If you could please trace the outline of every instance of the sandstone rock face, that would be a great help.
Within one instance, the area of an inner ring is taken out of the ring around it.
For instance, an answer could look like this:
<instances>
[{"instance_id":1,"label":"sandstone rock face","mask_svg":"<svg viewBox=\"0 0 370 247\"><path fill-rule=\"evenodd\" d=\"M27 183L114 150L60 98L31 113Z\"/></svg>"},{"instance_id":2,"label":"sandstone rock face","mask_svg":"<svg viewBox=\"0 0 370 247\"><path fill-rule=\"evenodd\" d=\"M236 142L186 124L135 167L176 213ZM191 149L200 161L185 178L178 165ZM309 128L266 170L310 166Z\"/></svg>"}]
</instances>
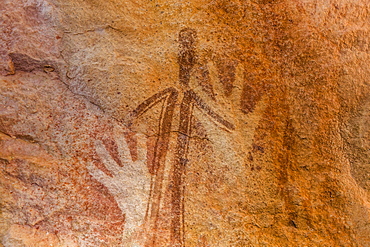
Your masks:
<instances>
[{"instance_id":1,"label":"sandstone rock face","mask_svg":"<svg viewBox=\"0 0 370 247\"><path fill-rule=\"evenodd\" d=\"M370 246L370 122L369 17L370 5L364 0L258 0L250 1L198 0L184 1L18 0L5 0L0 3L2 35L0 41L0 232L1 246L291 246Z\"/></svg>"}]
</instances>

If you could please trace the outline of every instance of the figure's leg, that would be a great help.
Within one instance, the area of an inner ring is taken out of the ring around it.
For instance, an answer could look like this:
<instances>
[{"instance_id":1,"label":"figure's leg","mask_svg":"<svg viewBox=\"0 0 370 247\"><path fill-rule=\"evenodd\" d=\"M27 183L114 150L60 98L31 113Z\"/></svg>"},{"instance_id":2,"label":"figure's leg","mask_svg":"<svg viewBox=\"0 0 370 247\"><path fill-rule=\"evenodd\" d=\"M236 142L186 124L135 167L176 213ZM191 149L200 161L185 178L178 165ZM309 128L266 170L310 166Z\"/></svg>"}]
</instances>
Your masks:
<instances>
[{"instance_id":1,"label":"figure's leg","mask_svg":"<svg viewBox=\"0 0 370 247\"><path fill-rule=\"evenodd\" d=\"M162 101L163 105L160 117L158 134L155 143L153 163L147 166L152 176L149 199L145 219L146 228L148 232L147 246L153 246L155 245L160 207L160 203L162 196L161 192L164 176L165 161L169 143L173 114L178 95L178 92L172 88L168 88L152 96L139 105L129 116L129 123L132 123L133 119L137 118Z\"/></svg>"},{"instance_id":2,"label":"figure's leg","mask_svg":"<svg viewBox=\"0 0 370 247\"><path fill-rule=\"evenodd\" d=\"M149 229L151 235L149 240L150 246L155 246L158 228L159 219L160 215L160 204L163 196L162 193L166 156L168 148L171 130L173 114L178 94L175 90L169 94L164 103L160 120L159 125L159 131L158 136L156 140L152 168L153 175L151 184L150 197L147 210L147 222Z\"/></svg>"},{"instance_id":3,"label":"figure's leg","mask_svg":"<svg viewBox=\"0 0 370 247\"><path fill-rule=\"evenodd\" d=\"M172 246L185 246L184 202L185 186L186 165L188 161L187 158L191 133L191 128L194 106L196 106L212 119L228 130L234 130L234 125L221 117L220 115L215 112L201 99L196 95L194 91L190 90L185 92L183 100L181 104L180 113L179 134L178 134L176 155L172 173L172 192L171 190L172 195L171 204L172 208L171 241Z\"/></svg>"}]
</instances>

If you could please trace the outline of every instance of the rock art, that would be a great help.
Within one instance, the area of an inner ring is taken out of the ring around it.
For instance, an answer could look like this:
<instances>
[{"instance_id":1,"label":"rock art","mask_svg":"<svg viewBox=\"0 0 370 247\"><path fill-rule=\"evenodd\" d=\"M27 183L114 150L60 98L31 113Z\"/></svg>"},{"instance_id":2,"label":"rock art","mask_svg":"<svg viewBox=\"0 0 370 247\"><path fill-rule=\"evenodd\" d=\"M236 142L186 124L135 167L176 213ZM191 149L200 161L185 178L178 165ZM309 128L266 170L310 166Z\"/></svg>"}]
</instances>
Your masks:
<instances>
[{"instance_id":1,"label":"rock art","mask_svg":"<svg viewBox=\"0 0 370 247\"><path fill-rule=\"evenodd\" d=\"M140 246L151 247L174 246L221 246L370 246L370 93L369 46L369 4L364 0L253 0L249 1L201 0L180 1L24 0L3 0L0 4L1 23L0 52L0 246Z\"/></svg>"}]
</instances>

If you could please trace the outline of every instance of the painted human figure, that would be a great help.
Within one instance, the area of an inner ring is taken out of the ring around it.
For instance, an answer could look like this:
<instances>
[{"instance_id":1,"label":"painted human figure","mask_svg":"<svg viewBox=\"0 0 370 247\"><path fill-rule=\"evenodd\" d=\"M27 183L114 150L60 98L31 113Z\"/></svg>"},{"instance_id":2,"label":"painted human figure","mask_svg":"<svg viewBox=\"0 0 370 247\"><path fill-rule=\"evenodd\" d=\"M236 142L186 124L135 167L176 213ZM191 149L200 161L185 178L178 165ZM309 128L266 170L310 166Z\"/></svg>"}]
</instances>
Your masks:
<instances>
[{"instance_id":1,"label":"painted human figure","mask_svg":"<svg viewBox=\"0 0 370 247\"><path fill-rule=\"evenodd\" d=\"M195 47L196 39L196 32L192 29L182 29L179 34L179 55L178 53L180 91L174 88L168 88L156 94L149 98L137 107L132 113L130 118L135 119L144 113L156 104L160 102L164 101L164 107L160 119L158 136L155 146L153 163L150 167L150 171L152 175L149 204L148 205L146 220L148 225L148 231L151 235L147 242L147 246L163 246L157 240L157 235L160 213L160 203L163 196L162 192L166 155L168 148L174 110L176 104L181 96L180 110L177 143L175 158L171 168L171 175L170 182L171 192L170 215L167 216L171 219L171 233L170 242L171 246L184 246L185 241L184 214L184 197L185 187L184 183L189 145L189 137L191 134L191 125L194 107L198 108L207 116L224 127L229 130L233 130L234 126L211 109L190 87L190 80L191 74L197 59Z\"/></svg>"},{"instance_id":2,"label":"painted human figure","mask_svg":"<svg viewBox=\"0 0 370 247\"><path fill-rule=\"evenodd\" d=\"M198 108L204 114L227 130L232 130L235 128L233 124L223 118L209 107L205 102L190 86L190 80L192 72L197 61L196 51L195 47L197 34L194 29L186 29L180 30L179 37L179 51L178 55L179 71L179 85L180 90L173 88L168 88L153 95L138 106L127 118L125 122L132 122L137 118L142 115L158 103L164 103L159 122L159 132L155 143L154 158L152 162L148 167L151 176L149 198L145 217L146 239L145 246L163 246L162 241L158 239L158 234L159 228L163 228L161 224L163 216L160 205L163 198L164 174L166 158L170 140L170 135L172 128L173 116L177 102L181 101L180 107L178 133L174 161L171 165L170 186L170 198L170 208L169 213L165 214L166 220L170 221L169 226L170 238L165 240L172 246L185 246L184 208L185 176L186 166L188 161L187 157L189 148L189 137L192 131L191 127L194 107ZM93 169L91 172L98 180L105 184L104 174ZM105 161L111 163L115 161L106 159ZM117 168L113 165L109 165L112 169ZM125 143L122 139L120 143ZM129 152L126 147L125 152Z\"/></svg>"}]
</instances>

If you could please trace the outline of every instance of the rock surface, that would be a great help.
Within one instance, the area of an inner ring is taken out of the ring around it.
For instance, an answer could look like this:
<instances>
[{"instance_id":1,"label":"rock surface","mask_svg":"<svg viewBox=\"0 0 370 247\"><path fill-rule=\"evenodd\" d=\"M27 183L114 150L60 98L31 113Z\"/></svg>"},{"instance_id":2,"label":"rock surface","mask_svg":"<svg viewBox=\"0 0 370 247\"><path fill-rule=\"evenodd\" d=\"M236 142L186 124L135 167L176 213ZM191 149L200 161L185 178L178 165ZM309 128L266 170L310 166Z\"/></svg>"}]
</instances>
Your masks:
<instances>
[{"instance_id":1,"label":"rock surface","mask_svg":"<svg viewBox=\"0 0 370 247\"><path fill-rule=\"evenodd\" d=\"M5 0L0 3L2 33L0 37L0 237L2 246L329 246L370 246L370 123L369 16L370 5L364 0L329 0L180 1L20 0Z\"/></svg>"}]
</instances>

